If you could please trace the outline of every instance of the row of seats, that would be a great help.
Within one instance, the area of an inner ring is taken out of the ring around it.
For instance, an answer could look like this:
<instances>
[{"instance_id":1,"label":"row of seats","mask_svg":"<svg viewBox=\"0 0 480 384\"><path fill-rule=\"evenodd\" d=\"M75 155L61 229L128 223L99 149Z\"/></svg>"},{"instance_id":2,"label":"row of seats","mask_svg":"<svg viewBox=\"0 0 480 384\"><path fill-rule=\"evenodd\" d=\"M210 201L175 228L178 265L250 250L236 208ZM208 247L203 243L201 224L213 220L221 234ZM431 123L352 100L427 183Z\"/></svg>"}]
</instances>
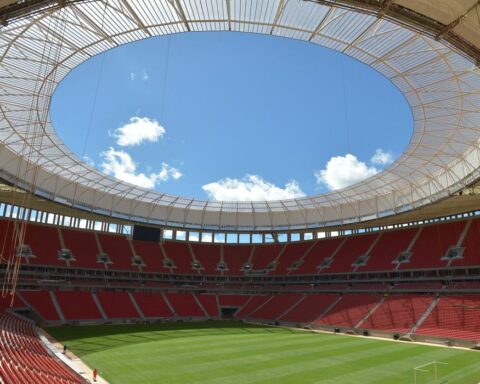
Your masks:
<instances>
[{"instance_id":1,"label":"row of seats","mask_svg":"<svg viewBox=\"0 0 480 384\"><path fill-rule=\"evenodd\" d=\"M106 268L115 270L157 272L181 274L240 275L253 271L273 275L329 273L415 269L480 265L480 254L479 249L480 219L471 219L466 221L448 222L420 227L320 240L285 244L243 245L191 243L171 241L152 243L128 239L124 236L31 224L27 224L23 243L29 246L34 257L26 257L28 263L36 265L68 266L82 268ZM5 255L12 253L17 223L0 219L0 242ZM59 258L60 249L71 250L72 258ZM450 259L445 257L454 247L459 255ZM107 255L107 259L98 260L98 254ZM403 262L396 262L403 251Z\"/></svg>"},{"instance_id":2,"label":"row of seats","mask_svg":"<svg viewBox=\"0 0 480 384\"><path fill-rule=\"evenodd\" d=\"M0 382L11 384L29 384L33 383L44 384L79 384L83 382L82 378L65 366L57 359L48 353L36 334L33 324L8 313L4 312L0 314L0 329L1 333L0 342Z\"/></svg>"},{"instance_id":3,"label":"row of seats","mask_svg":"<svg viewBox=\"0 0 480 384\"><path fill-rule=\"evenodd\" d=\"M417 334L475 340L480 341L480 295L442 295L439 299L429 294L401 294L393 292L387 296L374 293L352 294L322 293L284 293L273 295L266 294L248 295L175 293L151 292L132 292L102 291L94 294L89 292L65 291L20 291L19 296L47 321L58 321L61 315L66 321L81 320L99 321L113 319L166 318L221 318L223 308L234 308L235 317L254 321L271 322L275 321L295 324L377 330L402 333L408 333L417 325Z\"/></svg>"},{"instance_id":4,"label":"row of seats","mask_svg":"<svg viewBox=\"0 0 480 384\"><path fill-rule=\"evenodd\" d=\"M30 306L46 321L52 322L67 321L99 321L113 319L152 318L168 318L177 317L200 318L220 318L220 307L240 308L250 296L244 295L221 295L177 293L143 292L100 291L96 293L84 291L66 291L24 290L17 293L25 302L17 301L16 307Z\"/></svg>"}]
</instances>

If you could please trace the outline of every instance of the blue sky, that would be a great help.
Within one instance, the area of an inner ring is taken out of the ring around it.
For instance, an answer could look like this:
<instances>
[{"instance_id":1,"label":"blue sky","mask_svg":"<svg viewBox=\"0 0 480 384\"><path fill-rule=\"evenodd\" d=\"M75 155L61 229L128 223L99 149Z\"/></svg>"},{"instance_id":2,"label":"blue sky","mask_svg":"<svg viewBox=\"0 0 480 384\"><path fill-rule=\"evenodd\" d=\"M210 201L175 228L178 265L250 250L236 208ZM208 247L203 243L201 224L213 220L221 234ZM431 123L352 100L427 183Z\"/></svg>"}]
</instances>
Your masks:
<instances>
[{"instance_id":1,"label":"blue sky","mask_svg":"<svg viewBox=\"0 0 480 384\"><path fill-rule=\"evenodd\" d=\"M187 33L144 40L117 48L89 60L72 71L56 89L51 108L52 121L59 135L74 152L108 174L150 189L191 197L224 200L258 200L284 198L321 193L340 188L380 171L402 152L411 136L412 124L411 112L402 95L390 82L370 68L341 54L309 43L268 36L227 32Z\"/></svg>"}]
</instances>

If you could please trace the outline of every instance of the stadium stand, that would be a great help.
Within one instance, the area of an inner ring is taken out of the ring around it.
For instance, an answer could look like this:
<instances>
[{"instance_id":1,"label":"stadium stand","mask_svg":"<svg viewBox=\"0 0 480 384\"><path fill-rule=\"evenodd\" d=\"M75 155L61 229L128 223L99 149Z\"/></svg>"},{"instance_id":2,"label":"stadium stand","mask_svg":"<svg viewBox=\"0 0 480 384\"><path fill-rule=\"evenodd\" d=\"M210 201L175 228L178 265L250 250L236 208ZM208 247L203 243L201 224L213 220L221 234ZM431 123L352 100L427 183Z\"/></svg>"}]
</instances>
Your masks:
<instances>
[{"instance_id":1,"label":"stadium stand","mask_svg":"<svg viewBox=\"0 0 480 384\"><path fill-rule=\"evenodd\" d=\"M31 224L26 227L24 243L31 247L32 252L35 257L29 259L30 263L34 264L49 265L55 265L65 267L66 265L65 261L59 259L59 255L58 254L62 247L59 238L59 230L56 228L39 225Z\"/></svg>"},{"instance_id":2,"label":"stadium stand","mask_svg":"<svg viewBox=\"0 0 480 384\"><path fill-rule=\"evenodd\" d=\"M217 269L218 265L221 261L221 246L212 245L204 244L191 244L191 248L196 260L199 262L202 267L202 274L213 275L220 274L220 271Z\"/></svg>"},{"instance_id":3,"label":"stadium stand","mask_svg":"<svg viewBox=\"0 0 480 384\"><path fill-rule=\"evenodd\" d=\"M97 255L100 253L98 247L97 242L95 238L95 234L90 231L70 230L72 229L62 228L61 232L64 241L65 247L71 251L75 261L70 264L74 267L85 268L103 268L103 264L97 263Z\"/></svg>"},{"instance_id":4,"label":"stadium stand","mask_svg":"<svg viewBox=\"0 0 480 384\"><path fill-rule=\"evenodd\" d=\"M50 291L46 290L37 290L33 291L20 291L19 296L33 308L44 320L51 321L60 321L61 319L57 310L54 305L53 300L52 302Z\"/></svg>"},{"instance_id":5,"label":"stadium stand","mask_svg":"<svg viewBox=\"0 0 480 384\"><path fill-rule=\"evenodd\" d=\"M263 305L259 306L258 309L248 315L248 318L264 320L275 320L280 317L303 298L303 295L299 294L282 294L274 296Z\"/></svg>"},{"instance_id":6,"label":"stadium stand","mask_svg":"<svg viewBox=\"0 0 480 384\"><path fill-rule=\"evenodd\" d=\"M322 269L322 273L350 272L354 269L354 264L360 256L366 255L369 249L373 244L375 240L379 237L378 233L373 235L368 235L352 236L347 238L335 255L332 263L328 268Z\"/></svg>"},{"instance_id":7,"label":"stadium stand","mask_svg":"<svg viewBox=\"0 0 480 384\"><path fill-rule=\"evenodd\" d=\"M381 296L374 294L360 294L358 295L345 295L332 307L322 316L318 319L314 321L314 325L327 325L337 327L341 327L356 328L357 326L381 300Z\"/></svg>"},{"instance_id":8,"label":"stadium stand","mask_svg":"<svg viewBox=\"0 0 480 384\"><path fill-rule=\"evenodd\" d=\"M378 308L361 324L361 328L380 330L385 330L393 332L407 333L411 328L420 318L425 312L434 299L430 296L421 296L404 294L406 295L393 295L386 298Z\"/></svg>"},{"instance_id":9,"label":"stadium stand","mask_svg":"<svg viewBox=\"0 0 480 384\"><path fill-rule=\"evenodd\" d=\"M340 247L344 240L344 238L336 238L334 239L330 239L318 240L314 246L307 251L302 260L301 266L294 272L299 275L317 273L318 269L323 261L330 256L334 255L335 251Z\"/></svg>"},{"instance_id":10,"label":"stadium stand","mask_svg":"<svg viewBox=\"0 0 480 384\"><path fill-rule=\"evenodd\" d=\"M0 314L0 328L1 332L0 345L1 362L0 367L0 377L4 383L15 383L28 384L32 383L47 384L72 384L83 383L82 379L47 352L37 335L34 328L33 322L27 321L8 313L4 312Z\"/></svg>"},{"instance_id":11,"label":"stadium stand","mask_svg":"<svg viewBox=\"0 0 480 384\"><path fill-rule=\"evenodd\" d=\"M230 275L244 275L242 270L245 264L249 261L253 248L252 246L248 245L237 245L239 246L231 245L223 245L223 258L226 265L228 269L223 274Z\"/></svg>"},{"instance_id":12,"label":"stadium stand","mask_svg":"<svg viewBox=\"0 0 480 384\"><path fill-rule=\"evenodd\" d=\"M123 270L131 270L138 271L138 267L132 263L132 259L133 255L129 242L125 236L109 235L103 234L99 234L98 236L103 252L107 254L112 262L108 269Z\"/></svg>"},{"instance_id":13,"label":"stadium stand","mask_svg":"<svg viewBox=\"0 0 480 384\"><path fill-rule=\"evenodd\" d=\"M446 296L439 299L438 303L429 315L417 330L418 334L456 339L462 339L480 341L480 295L465 295L463 296Z\"/></svg>"},{"instance_id":14,"label":"stadium stand","mask_svg":"<svg viewBox=\"0 0 480 384\"><path fill-rule=\"evenodd\" d=\"M275 267L274 261L280 256L286 245L271 244L273 245L256 245L251 259L250 261L252 265L252 270L273 270Z\"/></svg>"},{"instance_id":15,"label":"stadium stand","mask_svg":"<svg viewBox=\"0 0 480 384\"><path fill-rule=\"evenodd\" d=\"M173 262L174 268L174 272L177 274L188 274L197 273L192 268L193 259L187 243L175 242L166 242L161 245L166 255L167 259L169 259Z\"/></svg>"},{"instance_id":16,"label":"stadium stand","mask_svg":"<svg viewBox=\"0 0 480 384\"><path fill-rule=\"evenodd\" d=\"M217 295L203 294L199 294L201 295L196 295L196 299L198 300L198 303L203 309L207 314L209 318L217 318L220 316L218 303L217 299Z\"/></svg>"},{"instance_id":17,"label":"stadium stand","mask_svg":"<svg viewBox=\"0 0 480 384\"><path fill-rule=\"evenodd\" d=\"M171 273L171 269L164 267L164 258L162 250L158 243L148 242L144 241L132 240L132 244L136 255L140 256L143 260L145 264L142 268L143 271L150 272L167 273Z\"/></svg>"},{"instance_id":18,"label":"stadium stand","mask_svg":"<svg viewBox=\"0 0 480 384\"><path fill-rule=\"evenodd\" d=\"M66 320L104 320L92 296L91 292L73 291L57 291L53 293L57 301Z\"/></svg>"},{"instance_id":19,"label":"stadium stand","mask_svg":"<svg viewBox=\"0 0 480 384\"><path fill-rule=\"evenodd\" d=\"M465 278L463 268L478 270L477 241L480 226L478 218L454 222L441 222L418 227L284 244L245 245L188 243L180 241L164 241L157 243L133 240L121 235L69 229L59 229L46 225L31 225L28 229L32 252L39 248L43 237L50 241L32 262L24 264L29 272L22 276L17 302L36 313L43 323L124 321L149 319L206 318L232 317L256 321L326 328L341 327L358 331L362 329L396 333L478 340L470 313L475 315L477 296L468 296L470 301L462 303L459 294L478 294L479 283ZM50 276L68 284L68 289L56 287L55 280L48 280L40 290L38 276ZM75 260L68 263L58 259L58 249L69 248ZM7 234L13 235L14 222L0 220L0 228ZM109 254L112 264L97 263L97 251ZM399 254L411 251L411 259L396 263ZM452 259L444 259L453 247L462 248ZM132 265L133 255L140 256L145 266ZM456 266L456 276L443 277L450 266ZM430 307L439 294L439 305ZM355 265L363 254L362 264ZM435 314L443 321L435 321ZM225 269L217 268L223 262ZM459 313L462 304L466 310ZM195 261L202 267L195 268Z\"/></svg>"},{"instance_id":20,"label":"stadium stand","mask_svg":"<svg viewBox=\"0 0 480 384\"><path fill-rule=\"evenodd\" d=\"M199 305L195 298L193 294L185 293L167 293L166 296L167 299L173 308L176 316L181 317L185 317L190 318L197 317L202 318L207 317L205 313Z\"/></svg>"},{"instance_id":21,"label":"stadium stand","mask_svg":"<svg viewBox=\"0 0 480 384\"><path fill-rule=\"evenodd\" d=\"M102 308L106 315L110 319L118 319L139 318L140 316L128 294L129 293L124 292L110 291L103 291L95 293Z\"/></svg>"},{"instance_id":22,"label":"stadium stand","mask_svg":"<svg viewBox=\"0 0 480 384\"><path fill-rule=\"evenodd\" d=\"M150 292L146 293L142 292L134 292L132 295L146 318L171 318L174 314L165 300L162 294L157 292Z\"/></svg>"},{"instance_id":23,"label":"stadium stand","mask_svg":"<svg viewBox=\"0 0 480 384\"><path fill-rule=\"evenodd\" d=\"M394 260L398 257L401 252L407 251L419 228L415 228L413 229L405 229L393 231L383 232L380 238L373 247L369 254L366 264L358 267L357 271L386 271L395 268Z\"/></svg>"},{"instance_id":24,"label":"stadium stand","mask_svg":"<svg viewBox=\"0 0 480 384\"><path fill-rule=\"evenodd\" d=\"M447 266L447 261L441 259L446 255L449 248L456 245L466 222L454 222L437 225L426 226L422 228L420 235L412 248L412 255L409 263L401 264L400 269L433 268Z\"/></svg>"},{"instance_id":25,"label":"stadium stand","mask_svg":"<svg viewBox=\"0 0 480 384\"><path fill-rule=\"evenodd\" d=\"M312 244L311 242L306 242L302 243L298 243L288 244L277 260L275 269L270 273L277 275L284 275L290 273L297 273L296 269L297 270L300 264L300 260L307 251L311 248Z\"/></svg>"},{"instance_id":26,"label":"stadium stand","mask_svg":"<svg viewBox=\"0 0 480 384\"><path fill-rule=\"evenodd\" d=\"M313 322L320 317L323 312L333 304L338 298L338 294L311 294L305 296L303 300L299 302L296 306L292 308L282 316L279 320L284 322L308 324Z\"/></svg>"}]
</instances>

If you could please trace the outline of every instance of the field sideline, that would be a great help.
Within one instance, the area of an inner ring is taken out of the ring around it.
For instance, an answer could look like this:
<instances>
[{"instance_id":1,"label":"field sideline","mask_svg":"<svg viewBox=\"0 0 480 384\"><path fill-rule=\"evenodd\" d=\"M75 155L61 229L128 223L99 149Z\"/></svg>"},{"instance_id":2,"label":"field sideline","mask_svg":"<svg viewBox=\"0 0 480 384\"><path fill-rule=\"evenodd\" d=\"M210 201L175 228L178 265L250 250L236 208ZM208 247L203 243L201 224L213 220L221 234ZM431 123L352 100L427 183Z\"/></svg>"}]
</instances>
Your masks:
<instances>
[{"instance_id":1,"label":"field sideline","mask_svg":"<svg viewBox=\"0 0 480 384\"><path fill-rule=\"evenodd\" d=\"M96 367L101 375L112 384L134 383L203 384L293 383L297 384L310 383L361 384L366 383L413 384L413 367L428 363L434 360L449 363L438 367L440 379L435 383L476 384L480 381L480 356L479 352L405 343L398 343L368 338L297 331L290 329L222 321L212 321L199 323L172 323L141 325L108 325L77 327L58 327L46 329L50 334L59 340L91 367ZM428 372L420 373L417 384L434 383L433 367Z\"/></svg>"}]
</instances>

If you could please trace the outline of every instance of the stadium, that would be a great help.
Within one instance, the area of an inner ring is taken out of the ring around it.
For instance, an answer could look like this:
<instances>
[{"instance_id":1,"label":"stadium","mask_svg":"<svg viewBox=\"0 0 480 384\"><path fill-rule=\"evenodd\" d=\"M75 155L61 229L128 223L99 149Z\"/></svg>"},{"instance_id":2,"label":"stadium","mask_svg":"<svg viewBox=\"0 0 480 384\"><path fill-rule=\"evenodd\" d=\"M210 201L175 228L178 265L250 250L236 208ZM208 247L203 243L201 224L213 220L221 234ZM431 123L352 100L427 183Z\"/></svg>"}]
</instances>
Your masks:
<instances>
[{"instance_id":1,"label":"stadium","mask_svg":"<svg viewBox=\"0 0 480 384\"><path fill-rule=\"evenodd\" d=\"M444 383L475 384L480 382L480 111L480 2L469 0L0 0L0 273L3 293L0 302L0 383L327 383ZM235 201L190 198L144 188L102 172L65 144L51 120L53 94L76 68L110 50L145 39L198 32L242 32L296 40L338 52L368 66L401 92L413 117L412 133L404 150L389 166L361 181L332 191L279 200Z\"/></svg>"}]
</instances>

